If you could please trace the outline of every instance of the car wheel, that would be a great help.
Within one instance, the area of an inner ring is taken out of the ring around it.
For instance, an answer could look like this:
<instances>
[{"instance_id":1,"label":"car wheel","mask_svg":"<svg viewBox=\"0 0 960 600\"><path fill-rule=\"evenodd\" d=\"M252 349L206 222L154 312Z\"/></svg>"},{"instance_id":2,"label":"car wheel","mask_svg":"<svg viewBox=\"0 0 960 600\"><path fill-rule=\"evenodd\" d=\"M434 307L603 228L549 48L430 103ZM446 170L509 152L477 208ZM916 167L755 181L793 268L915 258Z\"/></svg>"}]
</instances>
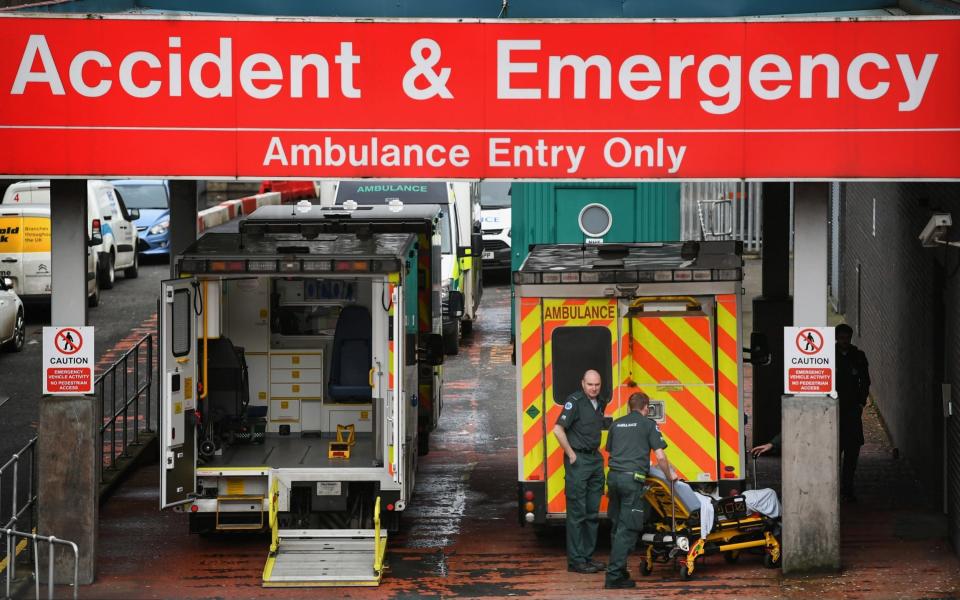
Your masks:
<instances>
[{"instance_id":1,"label":"car wheel","mask_svg":"<svg viewBox=\"0 0 960 600\"><path fill-rule=\"evenodd\" d=\"M124 272L124 277L127 279L134 279L138 277L139 261L139 253L134 252L134 261L132 266L125 269Z\"/></svg>"},{"instance_id":2,"label":"car wheel","mask_svg":"<svg viewBox=\"0 0 960 600\"><path fill-rule=\"evenodd\" d=\"M462 320L461 323L461 331L464 336L472 334L473 328L473 320Z\"/></svg>"},{"instance_id":3,"label":"car wheel","mask_svg":"<svg viewBox=\"0 0 960 600\"><path fill-rule=\"evenodd\" d=\"M99 305L100 301L100 292L99 279L94 277L94 290L92 294L88 297L88 307L95 307Z\"/></svg>"},{"instance_id":4,"label":"car wheel","mask_svg":"<svg viewBox=\"0 0 960 600\"><path fill-rule=\"evenodd\" d=\"M100 275L100 285L102 289L112 289L114 285L116 276L115 269L115 258L112 252L108 256L106 261L103 261L104 265Z\"/></svg>"},{"instance_id":5,"label":"car wheel","mask_svg":"<svg viewBox=\"0 0 960 600\"><path fill-rule=\"evenodd\" d=\"M19 352L23 350L25 339L25 322L23 310L22 309L17 312L15 327L11 340L6 344L5 349L10 352Z\"/></svg>"}]
</instances>

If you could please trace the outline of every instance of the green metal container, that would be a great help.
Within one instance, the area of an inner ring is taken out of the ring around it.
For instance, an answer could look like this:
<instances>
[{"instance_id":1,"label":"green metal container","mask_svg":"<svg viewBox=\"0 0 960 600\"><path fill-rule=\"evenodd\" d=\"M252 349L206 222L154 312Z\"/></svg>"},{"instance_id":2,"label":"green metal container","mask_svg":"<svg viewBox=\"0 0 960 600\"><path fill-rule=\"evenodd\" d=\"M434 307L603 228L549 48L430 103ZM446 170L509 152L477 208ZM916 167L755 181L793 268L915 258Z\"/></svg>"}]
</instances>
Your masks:
<instances>
[{"instance_id":1,"label":"green metal container","mask_svg":"<svg viewBox=\"0 0 960 600\"><path fill-rule=\"evenodd\" d=\"M512 255L512 270L517 270L525 259L531 245L550 243L583 243L587 237L580 229L578 218L582 209L589 204L597 203L607 207L612 217L611 228L602 237L603 242L646 242L679 240L681 235L680 183L630 182L602 183L576 182L557 183L513 183L511 192L512 206L511 241Z\"/></svg>"}]
</instances>

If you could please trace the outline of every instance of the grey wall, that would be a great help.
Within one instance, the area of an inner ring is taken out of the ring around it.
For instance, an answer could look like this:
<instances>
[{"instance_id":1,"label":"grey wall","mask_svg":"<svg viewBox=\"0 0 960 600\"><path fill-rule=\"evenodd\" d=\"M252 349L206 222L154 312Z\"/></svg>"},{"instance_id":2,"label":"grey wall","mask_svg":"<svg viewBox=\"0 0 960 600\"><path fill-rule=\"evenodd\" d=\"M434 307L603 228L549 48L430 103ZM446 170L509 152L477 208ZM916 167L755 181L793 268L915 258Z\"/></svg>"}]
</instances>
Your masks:
<instances>
[{"instance_id":1,"label":"grey wall","mask_svg":"<svg viewBox=\"0 0 960 600\"><path fill-rule=\"evenodd\" d=\"M867 353L871 365L872 393L901 456L913 464L933 506L940 508L943 495L943 424L940 382L953 384L952 402L960 409L960 255L960 248L922 248L918 236L933 210L948 210L960 221L960 184L850 183L843 187L843 257L842 270L846 320L855 328L855 342ZM950 421L947 437L953 454L948 461L951 486L949 509L953 540L960 539L960 413ZM860 268L859 289L857 274L858 264ZM959 221L954 236L960 233Z\"/></svg>"}]
</instances>

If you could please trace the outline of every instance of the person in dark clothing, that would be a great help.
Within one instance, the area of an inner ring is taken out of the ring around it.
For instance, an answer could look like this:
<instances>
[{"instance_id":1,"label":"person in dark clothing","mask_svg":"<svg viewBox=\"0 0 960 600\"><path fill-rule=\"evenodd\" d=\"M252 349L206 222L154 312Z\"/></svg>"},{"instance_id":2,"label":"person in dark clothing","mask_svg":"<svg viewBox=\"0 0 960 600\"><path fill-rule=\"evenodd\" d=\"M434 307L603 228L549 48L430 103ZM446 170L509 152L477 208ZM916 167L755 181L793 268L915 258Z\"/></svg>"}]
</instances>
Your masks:
<instances>
[{"instance_id":1,"label":"person in dark clothing","mask_svg":"<svg viewBox=\"0 0 960 600\"><path fill-rule=\"evenodd\" d=\"M867 403L870 387L869 365L865 354L852 343L853 330L849 325L841 324L835 328L836 354L836 390L839 402L839 448L842 462L840 491L842 500L855 502L854 478L861 447L864 443L862 412Z\"/></svg>"},{"instance_id":2,"label":"person in dark clothing","mask_svg":"<svg viewBox=\"0 0 960 600\"><path fill-rule=\"evenodd\" d=\"M667 445L655 422L647 416L649 409L649 396L638 391L628 398L629 413L615 421L609 430L606 446L609 456L608 493L609 502L608 511L612 523L610 560L607 569L604 588L619 589L633 588L637 585L628 575L626 564L629 553L634 548L645 521L646 501L644 497L646 478L650 468L650 453L654 452L659 466L664 473L669 473L670 480L677 481L677 476L663 452Z\"/></svg>"},{"instance_id":3,"label":"person in dark clothing","mask_svg":"<svg viewBox=\"0 0 960 600\"><path fill-rule=\"evenodd\" d=\"M603 458L599 451L604 420L604 412L608 401L600 397L601 385L601 376L596 370L589 370L584 373L581 383L582 391L577 391L568 397L553 431L564 454L566 511L566 538L568 571L580 573L596 573L607 566L603 562L592 560L596 546L599 521L599 509L605 483Z\"/></svg>"}]
</instances>

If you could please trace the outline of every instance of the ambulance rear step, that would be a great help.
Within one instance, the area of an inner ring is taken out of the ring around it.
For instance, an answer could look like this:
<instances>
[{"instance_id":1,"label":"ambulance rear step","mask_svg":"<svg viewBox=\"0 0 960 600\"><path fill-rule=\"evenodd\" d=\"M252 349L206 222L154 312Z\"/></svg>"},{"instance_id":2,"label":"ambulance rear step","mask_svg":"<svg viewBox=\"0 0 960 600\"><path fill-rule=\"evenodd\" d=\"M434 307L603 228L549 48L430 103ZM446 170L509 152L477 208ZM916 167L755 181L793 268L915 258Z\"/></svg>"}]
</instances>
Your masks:
<instances>
[{"instance_id":1,"label":"ambulance rear step","mask_svg":"<svg viewBox=\"0 0 960 600\"><path fill-rule=\"evenodd\" d=\"M385 531L379 532L373 529L333 530L320 529L312 530L278 530L275 550L271 551L263 572L263 587L357 586L376 586L380 584L387 535Z\"/></svg>"}]
</instances>

